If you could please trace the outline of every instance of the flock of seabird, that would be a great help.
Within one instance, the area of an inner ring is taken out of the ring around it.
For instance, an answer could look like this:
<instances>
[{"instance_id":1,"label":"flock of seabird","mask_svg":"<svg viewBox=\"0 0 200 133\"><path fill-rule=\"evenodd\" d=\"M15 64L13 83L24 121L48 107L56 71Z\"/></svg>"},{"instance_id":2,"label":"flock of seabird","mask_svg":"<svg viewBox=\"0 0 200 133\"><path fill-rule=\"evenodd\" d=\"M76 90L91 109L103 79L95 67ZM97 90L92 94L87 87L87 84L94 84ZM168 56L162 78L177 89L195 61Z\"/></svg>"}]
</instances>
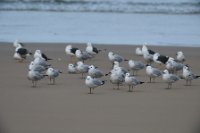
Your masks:
<instances>
[{"instance_id":1,"label":"flock of seabird","mask_svg":"<svg viewBox=\"0 0 200 133\"><path fill-rule=\"evenodd\" d=\"M162 77L163 81L167 83L167 87L168 89L172 87L172 83L174 83L181 79L185 79L187 85L191 85L193 79L196 79L200 77L193 73L189 65L183 63L186 61L185 56L182 51L178 51L175 58L168 56L163 55L150 49L144 44L141 48L137 47L135 50L135 54L139 56L143 57L144 62L136 60L130 59L129 60L118 54L112 51L108 51L108 60L111 62L112 66L111 70L107 73L105 73L96 66L92 64L86 64L85 61L93 58L102 51L106 52L106 49L102 50L95 48L91 43L87 43L85 50L81 50L71 45L67 45L65 49L66 56L70 56L70 62L75 59L77 63L69 63L68 65L67 72L70 74L81 74L81 78L85 80L85 84L89 89L89 94L92 94L94 89L105 84L106 80L99 79L105 76L109 76L110 83L114 84L113 89L119 89L121 85L128 85L128 91L132 92L134 87L141 84L146 83L137 79L138 71L145 69L146 74L149 78L149 82L155 82L156 78ZM47 76L49 77L49 84L55 84L55 79L60 75L61 71L53 67L48 61L53 59L47 57L42 51L38 49L33 55L34 60L30 62L29 67L28 65L29 70L27 75L28 79L32 82L32 86L35 87L37 86L37 82ZM15 48L15 52L13 58L19 61L19 62L23 62L27 57L32 55L32 53L24 47L24 45L16 40L13 44ZM120 62L128 61L128 68L120 66ZM152 63L159 64L160 67L154 67ZM177 75L179 71L182 71L182 74Z\"/></svg>"},{"instance_id":2,"label":"flock of seabird","mask_svg":"<svg viewBox=\"0 0 200 133\"><path fill-rule=\"evenodd\" d=\"M46 76L48 76L50 81L50 84L55 84L55 78L59 76L60 73L63 73L57 69L53 68L48 62L48 61L53 59L48 58L40 49L36 50L33 56L34 60L30 62L29 66L28 67L29 70L27 76L28 79L31 80L33 88L34 87L36 87L38 81L42 79ZM31 53L26 49L22 43L20 43L16 40L13 45L14 45L15 49L15 52L13 57L20 62L22 62L29 56L33 54Z\"/></svg>"}]
</instances>

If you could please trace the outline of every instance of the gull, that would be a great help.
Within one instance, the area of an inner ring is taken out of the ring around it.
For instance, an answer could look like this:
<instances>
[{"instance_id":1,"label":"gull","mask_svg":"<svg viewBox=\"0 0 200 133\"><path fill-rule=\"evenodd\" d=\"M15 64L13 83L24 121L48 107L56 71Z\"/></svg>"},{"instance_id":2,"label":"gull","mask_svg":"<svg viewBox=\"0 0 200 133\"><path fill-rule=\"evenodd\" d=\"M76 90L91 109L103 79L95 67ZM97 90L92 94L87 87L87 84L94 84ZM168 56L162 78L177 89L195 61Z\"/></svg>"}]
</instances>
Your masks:
<instances>
[{"instance_id":1,"label":"gull","mask_svg":"<svg viewBox=\"0 0 200 133\"><path fill-rule=\"evenodd\" d=\"M178 62L182 62L182 64L185 60L185 57L182 51L178 51L176 54L176 58Z\"/></svg>"},{"instance_id":2,"label":"gull","mask_svg":"<svg viewBox=\"0 0 200 133\"><path fill-rule=\"evenodd\" d=\"M151 84L151 79L153 79L155 83L155 77L156 78L162 75L162 73L159 69L155 68L151 67L153 66L147 65L146 69L146 73L149 77L150 78L150 82Z\"/></svg>"},{"instance_id":3,"label":"gull","mask_svg":"<svg viewBox=\"0 0 200 133\"><path fill-rule=\"evenodd\" d=\"M67 45L65 49L65 53L68 55L70 55L71 60L74 55L75 57L76 50L77 50L79 49L71 46L73 45Z\"/></svg>"},{"instance_id":4,"label":"gull","mask_svg":"<svg viewBox=\"0 0 200 133\"><path fill-rule=\"evenodd\" d=\"M126 68L122 67L119 66L119 62L115 61L114 60L114 64L113 68L119 68L124 74L128 72L128 70Z\"/></svg>"},{"instance_id":5,"label":"gull","mask_svg":"<svg viewBox=\"0 0 200 133\"><path fill-rule=\"evenodd\" d=\"M44 68L48 68L50 65L45 59L40 57L36 57L33 62L34 62L35 65L40 65L46 67Z\"/></svg>"},{"instance_id":6,"label":"gull","mask_svg":"<svg viewBox=\"0 0 200 133\"><path fill-rule=\"evenodd\" d=\"M169 90L172 86L172 82L173 83L177 81L181 79L176 75L174 74L170 74L168 70L166 68L163 72L163 73L162 77L164 81L168 84L168 88Z\"/></svg>"},{"instance_id":7,"label":"gull","mask_svg":"<svg viewBox=\"0 0 200 133\"><path fill-rule=\"evenodd\" d=\"M38 64L34 64L34 61L31 61L30 65L29 63L29 70L37 71L41 73L45 71L46 71L47 68L43 66Z\"/></svg>"},{"instance_id":8,"label":"gull","mask_svg":"<svg viewBox=\"0 0 200 133\"><path fill-rule=\"evenodd\" d=\"M153 55L152 55L148 53L143 53L143 57L147 64L151 64L153 61Z\"/></svg>"},{"instance_id":9,"label":"gull","mask_svg":"<svg viewBox=\"0 0 200 133\"><path fill-rule=\"evenodd\" d=\"M137 80L134 76L130 76L130 73L126 73L125 79L125 83L129 86L129 90L127 91L131 92L134 90L131 90L131 88L134 89L132 88L136 86L137 85L145 83L144 82Z\"/></svg>"},{"instance_id":10,"label":"gull","mask_svg":"<svg viewBox=\"0 0 200 133\"><path fill-rule=\"evenodd\" d=\"M115 61L119 62L120 63L123 61L127 61L129 60L125 59L121 56L117 54L114 54L111 50L108 54L108 57L109 59L112 63L112 68L113 66Z\"/></svg>"},{"instance_id":11,"label":"gull","mask_svg":"<svg viewBox=\"0 0 200 133\"><path fill-rule=\"evenodd\" d=\"M92 94L92 88L94 91L94 88L101 86L105 84L105 81L104 81L97 79L90 77L92 76L87 76L85 80L86 87L87 86L88 86L90 90L89 93L90 94Z\"/></svg>"},{"instance_id":12,"label":"gull","mask_svg":"<svg viewBox=\"0 0 200 133\"><path fill-rule=\"evenodd\" d=\"M93 65L91 65L89 66L88 75L91 76L93 78L99 78L105 75L103 73L101 70L97 69L98 68Z\"/></svg>"},{"instance_id":13,"label":"gull","mask_svg":"<svg viewBox=\"0 0 200 133\"><path fill-rule=\"evenodd\" d=\"M28 79L32 81L33 86L31 87L36 87L37 83L37 81L38 81L44 78L44 76L47 76L37 71L31 70L28 72L27 78L28 76Z\"/></svg>"},{"instance_id":14,"label":"gull","mask_svg":"<svg viewBox=\"0 0 200 133\"><path fill-rule=\"evenodd\" d=\"M55 78L59 76L60 73L63 73L57 69L55 69L51 67L47 69L46 73L48 76L50 80L50 84L55 84ZM52 81L54 82L51 82Z\"/></svg>"},{"instance_id":15,"label":"gull","mask_svg":"<svg viewBox=\"0 0 200 133\"><path fill-rule=\"evenodd\" d=\"M14 59L20 61L18 62L23 62L24 58L21 57L20 54L19 55L16 51L13 56Z\"/></svg>"},{"instance_id":16,"label":"gull","mask_svg":"<svg viewBox=\"0 0 200 133\"><path fill-rule=\"evenodd\" d=\"M93 56L99 53L101 50L97 49L96 47L92 46L91 42L89 42L87 43L86 52L92 55Z\"/></svg>"},{"instance_id":17,"label":"gull","mask_svg":"<svg viewBox=\"0 0 200 133\"><path fill-rule=\"evenodd\" d=\"M141 61L129 60L128 63L129 67L133 72L133 76L135 71L136 73L137 76L137 71L138 71L144 68L145 66L146 65L142 62Z\"/></svg>"},{"instance_id":18,"label":"gull","mask_svg":"<svg viewBox=\"0 0 200 133\"><path fill-rule=\"evenodd\" d=\"M169 59L166 64L165 66L167 70L172 71L170 72L176 73L178 71L182 70L184 65L181 63L179 63L173 60L174 59Z\"/></svg>"},{"instance_id":19,"label":"gull","mask_svg":"<svg viewBox=\"0 0 200 133\"><path fill-rule=\"evenodd\" d=\"M13 42L13 46L16 48L20 45L22 47L24 47L24 44L20 42L19 44L18 40L16 40Z\"/></svg>"},{"instance_id":20,"label":"gull","mask_svg":"<svg viewBox=\"0 0 200 133\"><path fill-rule=\"evenodd\" d=\"M135 50L135 54L139 56L142 56L143 55L142 50L141 48L137 47Z\"/></svg>"},{"instance_id":21,"label":"gull","mask_svg":"<svg viewBox=\"0 0 200 133\"><path fill-rule=\"evenodd\" d=\"M156 53L150 49L148 49L146 45L143 45L142 49L143 57L146 61L146 62L151 64L151 63L153 60L153 55Z\"/></svg>"},{"instance_id":22,"label":"gull","mask_svg":"<svg viewBox=\"0 0 200 133\"><path fill-rule=\"evenodd\" d=\"M195 75L189 67L188 65L187 65L183 67L183 71L182 76L186 81L186 85L190 85L192 84L192 80L195 79L199 78L200 76ZM189 84L188 83L189 81Z\"/></svg>"},{"instance_id":23,"label":"gull","mask_svg":"<svg viewBox=\"0 0 200 133\"><path fill-rule=\"evenodd\" d=\"M156 54L155 53L153 50L149 49L148 49L146 45L143 45L142 50L143 55L144 53L148 53L152 55Z\"/></svg>"},{"instance_id":24,"label":"gull","mask_svg":"<svg viewBox=\"0 0 200 133\"><path fill-rule=\"evenodd\" d=\"M159 53L155 53L153 56L153 60L155 63L162 64L166 64L167 60L168 62L169 57L164 55L160 55Z\"/></svg>"},{"instance_id":25,"label":"gull","mask_svg":"<svg viewBox=\"0 0 200 133\"><path fill-rule=\"evenodd\" d=\"M79 61L83 61L83 62L88 59L93 57L88 53L86 51L76 50L75 54L77 58Z\"/></svg>"},{"instance_id":26,"label":"gull","mask_svg":"<svg viewBox=\"0 0 200 133\"><path fill-rule=\"evenodd\" d=\"M43 54L41 50L36 50L34 54L34 58L35 58L39 57L45 59L46 61L51 60L53 59L48 58L44 53Z\"/></svg>"},{"instance_id":27,"label":"gull","mask_svg":"<svg viewBox=\"0 0 200 133\"><path fill-rule=\"evenodd\" d=\"M20 61L20 62L24 62L22 61L26 59L26 57L27 57L33 54L30 52L30 51L23 47L23 45L19 43L14 43L14 45L16 48L15 47L15 52L13 58Z\"/></svg>"},{"instance_id":28,"label":"gull","mask_svg":"<svg viewBox=\"0 0 200 133\"><path fill-rule=\"evenodd\" d=\"M76 68L78 71L78 72L82 74L82 78L83 78L83 74L86 73L88 73L89 67L89 65L85 64L81 61L78 61L77 64Z\"/></svg>"},{"instance_id":29,"label":"gull","mask_svg":"<svg viewBox=\"0 0 200 133\"><path fill-rule=\"evenodd\" d=\"M111 73L110 77L110 81L112 84L116 84L117 86L118 91L119 89L119 85L123 84L124 82L125 75L123 71L119 68L117 67L118 68L114 68L110 71L112 72L108 72ZM114 86L113 89L115 89ZM106 76L108 75L107 73Z\"/></svg>"},{"instance_id":30,"label":"gull","mask_svg":"<svg viewBox=\"0 0 200 133\"><path fill-rule=\"evenodd\" d=\"M69 65L68 63L68 73L73 74L78 73L78 71L75 65L70 63Z\"/></svg>"}]
</instances>

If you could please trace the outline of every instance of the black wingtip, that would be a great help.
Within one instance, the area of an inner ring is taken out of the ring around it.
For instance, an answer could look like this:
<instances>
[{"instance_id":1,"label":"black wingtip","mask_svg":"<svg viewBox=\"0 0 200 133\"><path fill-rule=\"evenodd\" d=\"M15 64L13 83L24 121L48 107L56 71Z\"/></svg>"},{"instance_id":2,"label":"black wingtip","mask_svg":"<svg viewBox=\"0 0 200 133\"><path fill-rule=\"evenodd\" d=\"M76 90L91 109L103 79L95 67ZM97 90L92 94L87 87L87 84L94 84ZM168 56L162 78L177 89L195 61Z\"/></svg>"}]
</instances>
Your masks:
<instances>
[{"instance_id":1,"label":"black wingtip","mask_svg":"<svg viewBox=\"0 0 200 133\"><path fill-rule=\"evenodd\" d=\"M52 60L54 59L48 58L46 59L48 60Z\"/></svg>"},{"instance_id":2,"label":"black wingtip","mask_svg":"<svg viewBox=\"0 0 200 133\"><path fill-rule=\"evenodd\" d=\"M196 76L196 78L199 78L200 76Z\"/></svg>"},{"instance_id":3,"label":"black wingtip","mask_svg":"<svg viewBox=\"0 0 200 133\"><path fill-rule=\"evenodd\" d=\"M104 75L107 76L111 74L111 72L110 72L106 74Z\"/></svg>"},{"instance_id":4,"label":"black wingtip","mask_svg":"<svg viewBox=\"0 0 200 133\"><path fill-rule=\"evenodd\" d=\"M140 80L140 84L146 83L141 81Z\"/></svg>"},{"instance_id":5,"label":"black wingtip","mask_svg":"<svg viewBox=\"0 0 200 133\"><path fill-rule=\"evenodd\" d=\"M102 83L102 85L104 85L106 81L107 80L103 80Z\"/></svg>"}]
</instances>

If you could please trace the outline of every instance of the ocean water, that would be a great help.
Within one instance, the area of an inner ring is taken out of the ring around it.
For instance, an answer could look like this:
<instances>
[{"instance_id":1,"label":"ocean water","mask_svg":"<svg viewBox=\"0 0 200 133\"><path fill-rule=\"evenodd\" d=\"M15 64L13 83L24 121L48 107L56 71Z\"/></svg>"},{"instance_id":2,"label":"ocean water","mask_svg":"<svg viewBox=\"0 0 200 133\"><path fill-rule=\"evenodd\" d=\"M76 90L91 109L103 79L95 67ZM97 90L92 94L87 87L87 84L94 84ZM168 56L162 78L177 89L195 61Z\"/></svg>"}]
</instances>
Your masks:
<instances>
[{"instance_id":1,"label":"ocean water","mask_svg":"<svg viewBox=\"0 0 200 133\"><path fill-rule=\"evenodd\" d=\"M200 0L0 0L0 42L11 42L17 39L23 42L74 42L83 43L88 42L108 44L128 44L133 45L146 43L154 45L168 45L191 46L200 46Z\"/></svg>"}]
</instances>

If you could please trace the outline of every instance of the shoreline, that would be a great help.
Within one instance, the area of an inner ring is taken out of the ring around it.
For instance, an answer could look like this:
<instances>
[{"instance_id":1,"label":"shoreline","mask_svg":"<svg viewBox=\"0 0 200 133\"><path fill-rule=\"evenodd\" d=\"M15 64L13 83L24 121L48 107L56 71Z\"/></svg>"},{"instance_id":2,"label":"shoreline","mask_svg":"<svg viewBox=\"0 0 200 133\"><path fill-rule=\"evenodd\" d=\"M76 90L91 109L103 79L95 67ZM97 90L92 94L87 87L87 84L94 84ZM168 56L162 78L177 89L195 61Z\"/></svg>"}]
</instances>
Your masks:
<instances>
[{"instance_id":1,"label":"shoreline","mask_svg":"<svg viewBox=\"0 0 200 133\"><path fill-rule=\"evenodd\" d=\"M86 42L21 42L24 43L26 45L56 45L54 44L59 45L69 45L67 44L76 45L85 45L88 43ZM182 45L176 44L161 44L163 45L155 44L145 44L151 47L175 47L173 48L177 47L190 48L199 48L200 46L199 44ZM94 45L99 46L97 45L110 46L129 46L140 47L144 44L118 44L102 43L91 43ZM0 41L0 45L13 45L13 42L6 42Z\"/></svg>"}]
</instances>

